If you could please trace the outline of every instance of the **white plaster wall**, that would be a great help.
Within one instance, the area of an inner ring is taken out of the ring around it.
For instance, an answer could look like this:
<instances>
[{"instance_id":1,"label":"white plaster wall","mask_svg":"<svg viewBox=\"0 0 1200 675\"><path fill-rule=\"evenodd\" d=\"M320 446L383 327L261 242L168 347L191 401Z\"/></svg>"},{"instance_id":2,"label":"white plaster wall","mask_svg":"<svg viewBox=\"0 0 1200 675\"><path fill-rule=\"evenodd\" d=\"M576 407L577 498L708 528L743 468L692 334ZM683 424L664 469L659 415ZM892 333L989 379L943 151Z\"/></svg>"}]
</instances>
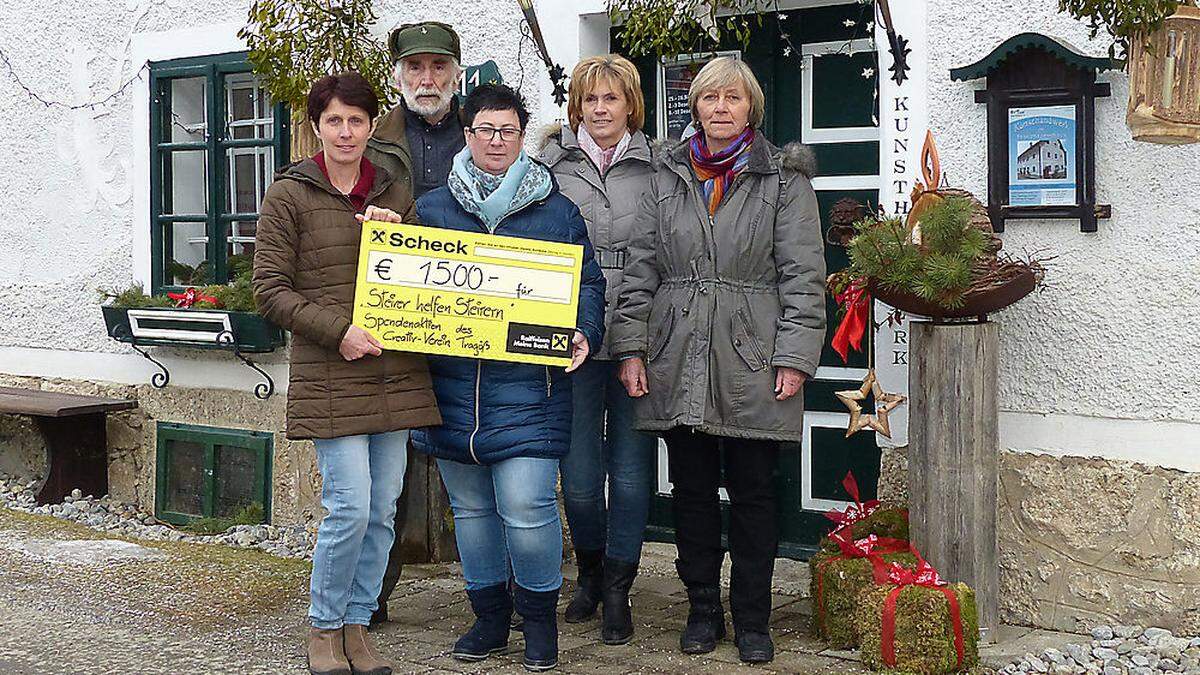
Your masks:
<instances>
[{"instance_id":1,"label":"white plaster wall","mask_svg":"<svg viewBox=\"0 0 1200 675\"><path fill-rule=\"evenodd\" d=\"M1074 221L1009 221L1002 239L1009 252L1042 251L1059 257L1050 264L1048 289L995 317L1002 325L1000 395L1002 409L1018 413L1052 413L1099 418L1200 422L1200 407L1189 404L1200 391L1196 362L1200 349L1195 319L1200 300L1200 144L1174 147L1134 142L1124 120L1129 78L1122 72L1108 72L1098 79L1111 83L1112 96L1096 103L1097 196L1100 203L1112 204L1113 218L1100 221L1098 234L1082 234ZM999 0L984 3L955 0L930 0L928 22L930 52L928 78L930 121L948 180L986 200L986 106L974 103L974 94L985 82L950 82L949 69L976 61L1012 35L1031 30L1061 37L1092 55L1105 56L1108 44L1099 38L1089 42L1085 25L1057 12L1057 0ZM1185 433L1171 433L1172 425L1145 425L1136 435L1148 446L1161 439L1158 455L1180 451L1166 439L1195 438L1198 426ZM1028 447L1049 447L1016 426L1039 425L1037 415L1007 415L1001 422ZM1094 421L1078 419L1059 428L1065 435Z\"/></svg>"},{"instance_id":2,"label":"white plaster wall","mask_svg":"<svg viewBox=\"0 0 1200 675\"><path fill-rule=\"evenodd\" d=\"M148 271L147 219L146 147L134 147L134 139L148 139L147 111L132 108L144 100L148 80L144 76L109 103L92 111L69 111L36 103L0 68L0 155L6 158L0 193L0 372L39 370L38 349L57 351L45 357L48 369L74 352L128 354L130 349L106 338L94 290L100 286L124 286ZM190 29L227 31L245 21L247 0L130 0L110 4L68 0L49 12L38 3L10 4L0 12L0 35L21 37L0 44L22 82L42 97L71 104L89 102L106 96L139 71L135 46L155 42L153 34ZM519 49L519 10L515 2L473 2L469 0L389 0L375 3L380 37L401 22L436 19L458 26L466 65L494 59L509 84L522 83L537 125L556 119L559 110L542 93L549 90L548 80L529 40ZM132 355L129 379L136 381L147 369ZM243 386L239 377L228 386Z\"/></svg>"}]
</instances>

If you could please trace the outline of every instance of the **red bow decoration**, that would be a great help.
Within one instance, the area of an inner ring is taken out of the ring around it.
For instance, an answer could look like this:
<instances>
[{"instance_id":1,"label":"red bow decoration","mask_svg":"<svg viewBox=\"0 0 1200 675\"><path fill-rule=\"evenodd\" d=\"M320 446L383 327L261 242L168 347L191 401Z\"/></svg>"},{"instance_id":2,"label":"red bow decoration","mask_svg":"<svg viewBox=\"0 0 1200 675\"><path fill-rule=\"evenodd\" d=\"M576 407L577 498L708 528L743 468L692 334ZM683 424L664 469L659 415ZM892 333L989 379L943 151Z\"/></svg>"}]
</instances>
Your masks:
<instances>
[{"instance_id":1,"label":"red bow decoration","mask_svg":"<svg viewBox=\"0 0 1200 675\"><path fill-rule=\"evenodd\" d=\"M896 585L886 596L881 619L881 655L885 664L891 667L896 667L895 644L895 619L897 599L902 589L908 586L920 586L940 591L947 598L954 636L954 643L957 660L956 669L961 669L964 658L964 640L960 606L956 595L939 576L936 570L923 559L919 559L917 569L909 569L896 563L892 563L886 567L886 581Z\"/></svg>"},{"instance_id":2,"label":"red bow decoration","mask_svg":"<svg viewBox=\"0 0 1200 675\"><path fill-rule=\"evenodd\" d=\"M862 351L862 342L869 318L871 296L866 291L866 279L861 278L853 280L842 292L835 295L835 300L844 311L844 315L832 339L832 347L840 355L844 362L848 362L849 351L852 346L855 351Z\"/></svg>"},{"instance_id":3,"label":"red bow decoration","mask_svg":"<svg viewBox=\"0 0 1200 675\"><path fill-rule=\"evenodd\" d=\"M825 568L834 561L858 558L867 558L872 565L875 583L880 584L887 582L887 571L882 556L886 554L902 552L911 552L920 559L920 555L911 546L909 542L899 539L877 536L873 534L858 540L850 541L834 533L830 538L836 542L841 550L840 554L822 561L817 568L817 612L818 622L823 624L825 619L825 603L824 584Z\"/></svg>"},{"instance_id":4,"label":"red bow decoration","mask_svg":"<svg viewBox=\"0 0 1200 675\"><path fill-rule=\"evenodd\" d=\"M190 287L181 293L168 292L167 295L170 299L175 300L177 308L191 308L196 302L207 302L219 308L221 302L215 297L203 293L195 287Z\"/></svg>"},{"instance_id":5,"label":"red bow decoration","mask_svg":"<svg viewBox=\"0 0 1200 675\"><path fill-rule=\"evenodd\" d=\"M889 564L886 569L887 583L903 586L914 585L933 588L948 585L945 581L941 579L936 570L926 560L920 560L918 565L914 570L893 562Z\"/></svg>"},{"instance_id":6,"label":"red bow decoration","mask_svg":"<svg viewBox=\"0 0 1200 675\"><path fill-rule=\"evenodd\" d=\"M845 558L868 557L879 543L881 539L876 535L872 534L864 538L856 540L852 542L847 540L840 536L833 536L831 537L839 546Z\"/></svg>"},{"instance_id":7,"label":"red bow decoration","mask_svg":"<svg viewBox=\"0 0 1200 675\"><path fill-rule=\"evenodd\" d=\"M837 525L829 536L838 539L837 534L857 522L869 516L879 508L880 504L878 499L873 499L866 502L861 501L859 488L853 473L848 471L842 482L843 487L852 499L854 503L848 506L844 511L830 510L824 515Z\"/></svg>"}]
</instances>

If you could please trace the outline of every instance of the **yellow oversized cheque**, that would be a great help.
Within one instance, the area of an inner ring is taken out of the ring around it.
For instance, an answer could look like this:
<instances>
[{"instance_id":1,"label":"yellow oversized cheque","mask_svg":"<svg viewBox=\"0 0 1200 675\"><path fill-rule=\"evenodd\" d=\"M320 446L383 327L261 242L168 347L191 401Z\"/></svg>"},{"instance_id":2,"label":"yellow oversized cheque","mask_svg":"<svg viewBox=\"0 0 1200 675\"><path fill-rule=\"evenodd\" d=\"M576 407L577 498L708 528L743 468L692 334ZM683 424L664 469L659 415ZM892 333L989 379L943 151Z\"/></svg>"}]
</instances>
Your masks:
<instances>
[{"instance_id":1,"label":"yellow oversized cheque","mask_svg":"<svg viewBox=\"0 0 1200 675\"><path fill-rule=\"evenodd\" d=\"M576 318L583 249L577 245L420 226L369 221L363 224L352 322L378 339L385 349L559 366L568 366Z\"/></svg>"}]
</instances>

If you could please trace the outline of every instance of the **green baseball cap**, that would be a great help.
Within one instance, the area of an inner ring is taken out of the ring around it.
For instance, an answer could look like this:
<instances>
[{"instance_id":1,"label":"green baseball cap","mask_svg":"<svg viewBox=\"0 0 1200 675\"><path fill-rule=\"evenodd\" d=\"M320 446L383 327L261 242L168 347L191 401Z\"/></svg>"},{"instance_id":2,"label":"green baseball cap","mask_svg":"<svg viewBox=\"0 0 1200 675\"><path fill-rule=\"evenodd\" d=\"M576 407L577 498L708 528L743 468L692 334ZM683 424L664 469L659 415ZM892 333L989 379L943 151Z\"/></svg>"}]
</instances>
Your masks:
<instances>
[{"instance_id":1,"label":"green baseball cap","mask_svg":"<svg viewBox=\"0 0 1200 675\"><path fill-rule=\"evenodd\" d=\"M404 24L396 28L390 33L388 41L389 52L394 63L407 56L423 53L448 55L461 62L461 51L459 37L450 25L438 22L427 21L418 23Z\"/></svg>"}]
</instances>

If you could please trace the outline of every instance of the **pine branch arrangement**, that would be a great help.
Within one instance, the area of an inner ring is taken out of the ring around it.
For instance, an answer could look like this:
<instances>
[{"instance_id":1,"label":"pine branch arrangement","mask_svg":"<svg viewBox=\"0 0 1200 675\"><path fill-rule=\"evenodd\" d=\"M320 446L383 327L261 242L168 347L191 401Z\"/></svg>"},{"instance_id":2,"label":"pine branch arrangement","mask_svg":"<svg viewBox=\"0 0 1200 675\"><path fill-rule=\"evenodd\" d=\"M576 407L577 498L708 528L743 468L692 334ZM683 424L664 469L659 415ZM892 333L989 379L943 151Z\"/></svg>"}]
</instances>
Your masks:
<instances>
[{"instance_id":1,"label":"pine branch arrangement","mask_svg":"<svg viewBox=\"0 0 1200 675\"><path fill-rule=\"evenodd\" d=\"M243 267L238 270L234 279L228 284L216 284L196 286L202 295L215 298L217 302L198 301L191 307L195 309L220 309L243 312L257 312L257 305L254 298L251 278L252 270L248 267ZM157 295L146 295L141 283L136 282L126 288L98 288L97 292L101 303L120 308L136 308L175 307L177 303L163 292Z\"/></svg>"},{"instance_id":2,"label":"pine branch arrangement","mask_svg":"<svg viewBox=\"0 0 1200 675\"><path fill-rule=\"evenodd\" d=\"M921 216L919 237L910 232L902 219L891 217L881 219L865 218L855 223L856 235L848 247L850 264L844 275L852 279L867 277L886 289L908 292L949 309L962 306L964 296L970 291L982 268L987 266L990 234L971 225L973 203L962 197L946 198Z\"/></svg>"}]
</instances>

